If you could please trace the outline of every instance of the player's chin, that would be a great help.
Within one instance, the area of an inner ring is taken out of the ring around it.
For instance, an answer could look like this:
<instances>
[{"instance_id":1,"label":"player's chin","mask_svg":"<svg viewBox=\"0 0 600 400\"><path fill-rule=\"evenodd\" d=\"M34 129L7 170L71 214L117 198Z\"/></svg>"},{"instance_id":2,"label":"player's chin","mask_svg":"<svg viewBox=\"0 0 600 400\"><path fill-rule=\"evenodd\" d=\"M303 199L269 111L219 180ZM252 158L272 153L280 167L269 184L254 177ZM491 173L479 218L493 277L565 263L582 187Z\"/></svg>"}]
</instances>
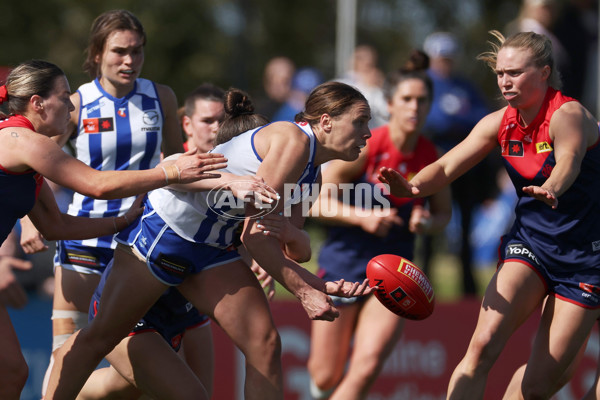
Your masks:
<instances>
[{"instance_id":1,"label":"player's chin","mask_svg":"<svg viewBox=\"0 0 600 400\"><path fill-rule=\"evenodd\" d=\"M343 155L340 159L346 161L352 161L356 160L359 156L362 148L356 147L350 149L346 152Z\"/></svg>"}]
</instances>

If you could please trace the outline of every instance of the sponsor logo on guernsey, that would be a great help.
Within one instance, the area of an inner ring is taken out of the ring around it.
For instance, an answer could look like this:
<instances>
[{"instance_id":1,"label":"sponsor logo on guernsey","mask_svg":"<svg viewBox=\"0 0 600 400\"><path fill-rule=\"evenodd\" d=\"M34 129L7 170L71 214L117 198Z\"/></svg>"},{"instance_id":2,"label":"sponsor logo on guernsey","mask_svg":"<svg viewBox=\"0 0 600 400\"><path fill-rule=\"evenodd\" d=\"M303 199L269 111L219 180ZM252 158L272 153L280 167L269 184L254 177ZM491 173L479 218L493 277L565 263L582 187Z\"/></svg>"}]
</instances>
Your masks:
<instances>
[{"instance_id":1,"label":"sponsor logo on guernsey","mask_svg":"<svg viewBox=\"0 0 600 400\"><path fill-rule=\"evenodd\" d=\"M596 286L587 283L581 282L579 284L580 289L581 289L586 292L596 295L600 295L600 288Z\"/></svg>"},{"instance_id":2,"label":"sponsor logo on guernsey","mask_svg":"<svg viewBox=\"0 0 600 400\"><path fill-rule=\"evenodd\" d=\"M174 276L183 277L188 275L191 270L191 266L190 266L188 261L183 259L175 259L174 257L160 254L156 262L156 265L168 274Z\"/></svg>"},{"instance_id":3,"label":"sponsor logo on guernsey","mask_svg":"<svg viewBox=\"0 0 600 400\"><path fill-rule=\"evenodd\" d=\"M145 126L140 129L143 131L156 131L160 130L160 126L158 126L159 120L159 116L157 112L153 110L149 111L146 111L143 115L143 120L144 124L149 125L151 126Z\"/></svg>"},{"instance_id":4,"label":"sponsor logo on guernsey","mask_svg":"<svg viewBox=\"0 0 600 400\"><path fill-rule=\"evenodd\" d=\"M503 140L501 144L502 156L507 157L523 157L524 153L523 143L521 141L513 140Z\"/></svg>"},{"instance_id":5,"label":"sponsor logo on guernsey","mask_svg":"<svg viewBox=\"0 0 600 400\"><path fill-rule=\"evenodd\" d=\"M86 107L86 111L88 115L93 112L98 110L99 109L104 106L104 102L102 101L99 102L99 103L92 106L88 106Z\"/></svg>"},{"instance_id":6,"label":"sponsor logo on guernsey","mask_svg":"<svg viewBox=\"0 0 600 400\"><path fill-rule=\"evenodd\" d=\"M157 112L153 110L149 111L144 112L143 117L143 122L147 125L157 125L159 121L159 116Z\"/></svg>"},{"instance_id":7,"label":"sponsor logo on guernsey","mask_svg":"<svg viewBox=\"0 0 600 400\"><path fill-rule=\"evenodd\" d=\"M433 301L434 294L433 289L428 280L421 270L413 264L404 259L403 259L400 264L397 270L401 273L405 275L416 283L420 288L426 296L429 302Z\"/></svg>"},{"instance_id":8,"label":"sponsor logo on guernsey","mask_svg":"<svg viewBox=\"0 0 600 400\"><path fill-rule=\"evenodd\" d=\"M592 250L595 252L600 250L600 240L596 240L598 241L593 241L592 244Z\"/></svg>"},{"instance_id":9,"label":"sponsor logo on guernsey","mask_svg":"<svg viewBox=\"0 0 600 400\"><path fill-rule=\"evenodd\" d=\"M540 143L536 143L536 153L540 153L549 152L553 150L553 149L549 143L547 142L538 142Z\"/></svg>"},{"instance_id":10,"label":"sponsor logo on guernsey","mask_svg":"<svg viewBox=\"0 0 600 400\"><path fill-rule=\"evenodd\" d=\"M107 117L103 118L88 118L83 120L84 132L87 133L96 133L112 131L114 130L114 121L112 117Z\"/></svg>"},{"instance_id":11,"label":"sponsor logo on guernsey","mask_svg":"<svg viewBox=\"0 0 600 400\"><path fill-rule=\"evenodd\" d=\"M125 118L127 116L126 111L126 107L122 107L118 110L117 114L121 117Z\"/></svg>"},{"instance_id":12,"label":"sponsor logo on guernsey","mask_svg":"<svg viewBox=\"0 0 600 400\"><path fill-rule=\"evenodd\" d=\"M511 258L511 256L522 256L527 258L534 262L535 264L540 265L540 264L535 254L529 249L522 244L510 244L506 249L505 258Z\"/></svg>"}]
</instances>

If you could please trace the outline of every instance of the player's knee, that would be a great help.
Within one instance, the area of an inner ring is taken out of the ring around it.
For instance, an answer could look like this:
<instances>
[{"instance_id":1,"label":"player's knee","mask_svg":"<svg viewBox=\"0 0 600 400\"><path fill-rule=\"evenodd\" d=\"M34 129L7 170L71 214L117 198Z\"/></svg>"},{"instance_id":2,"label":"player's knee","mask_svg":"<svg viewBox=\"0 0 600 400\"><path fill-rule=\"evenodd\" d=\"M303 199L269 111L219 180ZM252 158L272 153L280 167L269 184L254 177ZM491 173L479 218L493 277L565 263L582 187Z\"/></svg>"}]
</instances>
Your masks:
<instances>
[{"instance_id":1,"label":"player's knee","mask_svg":"<svg viewBox=\"0 0 600 400\"><path fill-rule=\"evenodd\" d=\"M341 379L343 375L343 369L333 365L326 364L310 359L309 360L307 365L311 380L311 393L330 393L335 387ZM318 399L328 397L319 397L313 394L313 397Z\"/></svg>"},{"instance_id":2,"label":"player's knee","mask_svg":"<svg viewBox=\"0 0 600 400\"><path fill-rule=\"evenodd\" d=\"M26 383L29 371L25 359L20 355L19 357L11 360L4 360L1 368L0 369L0 399L20 399L20 394Z\"/></svg>"},{"instance_id":3,"label":"player's knee","mask_svg":"<svg viewBox=\"0 0 600 400\"><path fill-rule=\"evenodd\" d=\"M53 330L53 338L52 351L54 352L62 346L70 336L87 325L88 323L88 314L82 312L71 310L53 310L52 316Z\"/></svg>"},{"instance_id":4,"label":"player's knee","mask_svg":"<svg viewBox=\"0 0 600 400\"><path fill-rule=\"evenodd\" d=\"M271 360L280 360L282 351L281 339L277 330L275 329L270 329L263 335L264 350Z\"/></svg>"},{"instance_id":5,"label":"player's knee","mask_svg":"<svg viewBox=\"0 0 600 400\"><path fill-rule=\"evenodd\" d=\"M493 365L502 350L502 346L497 341L494 334L492 332L484 331L482 332L476 332L471 341L469 348L471 358L476 360L476 367L485 370L489 370Z\"/></svg>"}]
</instances>

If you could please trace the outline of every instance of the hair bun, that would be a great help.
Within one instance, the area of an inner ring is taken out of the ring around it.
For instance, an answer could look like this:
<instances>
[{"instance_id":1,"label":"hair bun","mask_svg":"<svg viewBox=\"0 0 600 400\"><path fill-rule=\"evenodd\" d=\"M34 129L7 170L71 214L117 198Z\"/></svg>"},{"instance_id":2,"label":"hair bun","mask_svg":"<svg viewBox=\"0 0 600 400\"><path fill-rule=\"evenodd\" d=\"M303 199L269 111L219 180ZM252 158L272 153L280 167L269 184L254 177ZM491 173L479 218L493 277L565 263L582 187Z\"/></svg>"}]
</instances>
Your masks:
<instances>
[{"instance_id":1,"label":"hair bun","mask_svg":"<svg viewBox=\"0 0 600 400\"><path fill-rule=\"evenodd\" d=\"M254 106L248 94L243 91L239 89L231 88L225 93L224 108L226 113L232 117L244 114L250 114L254 112Z\"/></svg>"}]
</instances>

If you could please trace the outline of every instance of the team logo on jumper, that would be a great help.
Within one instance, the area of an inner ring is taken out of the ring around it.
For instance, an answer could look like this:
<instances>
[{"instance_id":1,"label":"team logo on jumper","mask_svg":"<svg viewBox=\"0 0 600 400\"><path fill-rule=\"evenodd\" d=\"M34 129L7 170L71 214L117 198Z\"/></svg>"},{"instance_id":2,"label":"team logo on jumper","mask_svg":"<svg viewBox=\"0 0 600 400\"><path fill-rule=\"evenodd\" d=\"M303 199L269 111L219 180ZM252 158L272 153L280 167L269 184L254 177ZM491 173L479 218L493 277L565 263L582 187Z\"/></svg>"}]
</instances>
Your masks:
<instances>
[{"instance_id":1,"label":"team logo on jumper","mask_svg":"<svg viewBox=\"0 0 600 400\"><path fill-rule=\"evenodd\" d=\"M536 153L551 152L553 149L549 143L547 142L538 142L540 143L536 143Z\"/></svg>"},{"instance_id":2,"label":"team logo on jumper","mask_svg":"<svg viewBox=\"0 0 600 400\"><path fill-rule=\"evenodd\" d=\"M524 257L534 262L538 265L540 264L535 254L529 249L522 244L510 244L506 249L505 258L509 259L513 256L519 256Z\"/></svg>"},{"instance_id":3,"label":"team logo on jumper","mask_svg":"<svg viewBox=\"0 0 600 400\"><path fill-rule=\"evenodd\" d=\"M593 241L592 244L592 248L594 252L600 250L600 240L596 240L598 241Z\"/></svg>"},{"instance_id":4,"label":"team logo on jumper","mask_svg":"<svg viewBox=\"0 0 600 400\"><path fill-rule=\"evenodd\" d=\"M523 157L524 153L523 143L521 141L513 140L503 140L501 144L502 152L502 156L509 157Z\"/></svg>"},{"instance_id":5,"label":"team logo on jumper","mask_svg":"<svg viewBox=\"0 0 600 400\"><path fill-rule=\"evenodd\" d=\"M240 220L247 218L251 218L255 219L270 213L276 208L279 202L279 198L275 199L270 204L266 197L258 192L269 192L274 194L277 192L267 185L258 181L252 180L238 180L217 186L208 192L206 199L209 209L219 216L229 219ZM253 206L247 209L247 205Z\"/></svg>"},{"instance_id":6,"label":"team logo on jumper","mask_svg":"<svg viewBox=\"0 0 600 400\"><path fill-rule=\"evenodd\" d=\"M107 117L103 118L89 118L83 120L84 132L87 133L96 133L112 131L114 130L114 121L112 117Z\"/></svg>"}]
</instances>

